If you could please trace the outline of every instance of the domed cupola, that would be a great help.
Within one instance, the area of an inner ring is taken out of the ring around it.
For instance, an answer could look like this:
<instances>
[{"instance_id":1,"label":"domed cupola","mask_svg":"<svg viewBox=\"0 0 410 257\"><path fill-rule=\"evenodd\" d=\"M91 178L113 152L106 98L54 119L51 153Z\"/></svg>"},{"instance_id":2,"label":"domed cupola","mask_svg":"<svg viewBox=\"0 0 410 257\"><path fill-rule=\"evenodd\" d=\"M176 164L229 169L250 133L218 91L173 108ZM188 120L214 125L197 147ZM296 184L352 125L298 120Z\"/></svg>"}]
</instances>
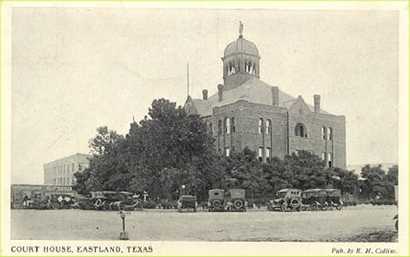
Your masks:
<instances>
[{"instance_id":1,"label":"domed cupola","mask_svg":"<svg viewBox=\"0 0 410 257\"><path fill-rule=\"evenodd\" d=\"M254 43L248 40L243 37L243 25L240 21L239 31L239 35L238 39L228 44L224 51L224 57L222 58L223 64L223 68L224 90L228 90L236 87L240 85L249 79L254 77L259 78L260 71L259 70L259 62L260 58L258 49Z\"/></svg>"}]
</instances>

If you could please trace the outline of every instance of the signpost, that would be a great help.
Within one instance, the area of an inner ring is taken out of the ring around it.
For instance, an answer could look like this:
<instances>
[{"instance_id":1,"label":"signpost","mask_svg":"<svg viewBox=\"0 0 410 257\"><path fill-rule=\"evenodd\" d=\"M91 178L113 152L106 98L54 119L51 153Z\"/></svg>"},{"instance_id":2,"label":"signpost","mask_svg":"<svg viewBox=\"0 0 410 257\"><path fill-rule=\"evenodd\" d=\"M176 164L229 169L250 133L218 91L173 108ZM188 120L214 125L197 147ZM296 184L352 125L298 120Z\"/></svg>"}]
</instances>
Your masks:
<instances>
[{"instance_id":1,"label":"signpost","mask_svg":"<svg viewBox=\"0 0 410 257\"><path fill-rule=\"evenodd\" d=\"M125 225L125 219L126 215L121 209L120 214L120 216L122 220L122 232L120 234L120 240L129 240L128 233L126 232Z\"/></svg>"}]
</instances>

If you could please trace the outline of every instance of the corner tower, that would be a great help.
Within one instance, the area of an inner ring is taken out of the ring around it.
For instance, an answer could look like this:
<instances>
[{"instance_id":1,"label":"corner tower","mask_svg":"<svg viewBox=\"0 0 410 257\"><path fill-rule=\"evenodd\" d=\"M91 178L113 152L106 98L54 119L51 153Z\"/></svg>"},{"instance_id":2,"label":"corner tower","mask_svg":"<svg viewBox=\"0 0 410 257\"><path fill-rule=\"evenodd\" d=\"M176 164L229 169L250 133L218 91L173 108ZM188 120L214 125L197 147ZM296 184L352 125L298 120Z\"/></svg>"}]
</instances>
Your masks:
<instances>
[{"instance_id":1,"label":"corner tower","mask_svg":"<svg viewBox=\"0 0 410 257\"><path fill-rule=\"evenodd\" d=\"M243 25L240 21L239 30L239 35L238 39L228 44L224 51L224 55L222 58L223 64L223 68L224 90L232 89L240 85L249 79L254 77L259 78L260 72L260 57L259 52L256 46L252 41L246 40L243 36Z\"/></svg>"}]
</instances>

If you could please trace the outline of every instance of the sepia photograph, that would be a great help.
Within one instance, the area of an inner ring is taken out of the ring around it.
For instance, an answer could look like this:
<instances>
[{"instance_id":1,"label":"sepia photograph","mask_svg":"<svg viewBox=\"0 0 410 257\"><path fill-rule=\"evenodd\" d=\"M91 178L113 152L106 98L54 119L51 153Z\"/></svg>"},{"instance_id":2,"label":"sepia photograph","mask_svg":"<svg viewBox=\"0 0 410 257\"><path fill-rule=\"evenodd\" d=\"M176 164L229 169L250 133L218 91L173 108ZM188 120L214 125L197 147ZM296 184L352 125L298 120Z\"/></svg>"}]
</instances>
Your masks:
<instances>
[{"instance_id":1,"label":"sepia photograph","mask_svg":"<svg viewBox=\"0 0 410 257\"><path fill-rule=\"evenodd\" d=\"M200 7L196 5L155 6L133 5L17 5L7 7L7 42L6 84L2 83L3 113L7 113L2 124L7 140L2 142L2 154L7 153L2 170L3 213L7 242L3 250L12 255L77 254L159 254L150 242L225 243L278 243L284 246L288 243L334 243L322 255L402 255L400 243L405 245L408 238L408 125L408 74L401 58L407 59L408 4L399 4L381 8L327 6L289 7L270 5L236 5ZM389 245L384 248L339 247L338 243L378 243ZM146 243L123 248L109 242L134 242ZM50 242L69 242L78 246L43 246ZM83 244L88 241L103 242L94 246ZM241 254L239 245L236 254Z\"/></svg>"}]
</instances>

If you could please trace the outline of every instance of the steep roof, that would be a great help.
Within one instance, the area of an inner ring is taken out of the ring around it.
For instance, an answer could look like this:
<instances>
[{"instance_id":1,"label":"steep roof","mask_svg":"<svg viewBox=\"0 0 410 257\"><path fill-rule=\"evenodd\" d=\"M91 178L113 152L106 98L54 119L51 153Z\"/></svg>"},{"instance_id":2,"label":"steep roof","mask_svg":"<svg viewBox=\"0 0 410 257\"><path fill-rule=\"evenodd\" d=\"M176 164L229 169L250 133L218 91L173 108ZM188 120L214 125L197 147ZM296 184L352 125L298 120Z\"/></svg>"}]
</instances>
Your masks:
<instances>
[{"instance_id":1,"label":"steep roof","mask_svg":"<svg viewBox=\"0 0 410 257\"><path fill-rule=\"evenodd\" d=\"M203 116L207 116L212 115L212 109L215 107L222 106L233 103L239 100L245 100L252 103L263 104L268 105L272 105L272 95L271 88L273 87L259 79L255 78L251 78L243 83L243 84L233 89L223 91L223 99L220 103L218 100L218 92L209 97L208 100L196 99L192 99L193 104L195 107L199 115ZM289 109L298 99L284 92L279 89L279 107L283 107ZM313 112L315 107L308 105L309 109ZM320 112L323 113L328 113L321 109Z\"/></svg>"}]
</instances>

